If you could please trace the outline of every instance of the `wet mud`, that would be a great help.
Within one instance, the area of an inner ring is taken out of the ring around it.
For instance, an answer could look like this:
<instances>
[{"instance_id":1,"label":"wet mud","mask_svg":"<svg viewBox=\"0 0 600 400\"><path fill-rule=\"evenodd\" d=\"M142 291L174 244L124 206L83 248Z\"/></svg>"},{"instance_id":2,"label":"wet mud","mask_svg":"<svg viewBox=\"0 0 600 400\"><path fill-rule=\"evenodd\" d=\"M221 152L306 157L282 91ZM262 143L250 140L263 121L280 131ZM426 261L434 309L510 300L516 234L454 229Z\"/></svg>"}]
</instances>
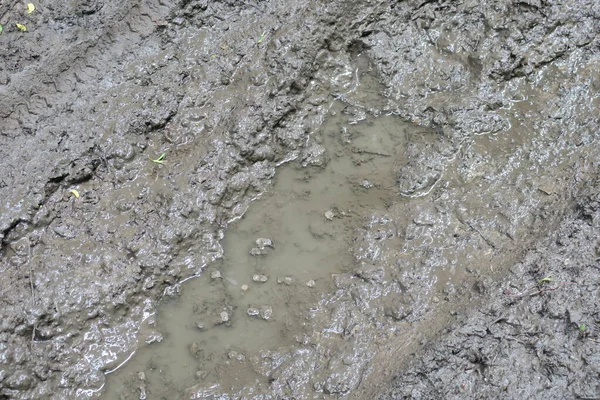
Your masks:
<instances>
[{"instance_id":1,"label":"wet mud","mask_svg":"<svg viewBox=\"0 0 600 400\"><path fill-rule=\"evenodd\" d=\"M42 2L28 15L26 5L12 0L0 4L0 119L0 399L163 398L514 398L600 398L597 370L598 168L600 10L595 2L481 2L219 1L175 2Z\"/></svg>"}]
</instances>

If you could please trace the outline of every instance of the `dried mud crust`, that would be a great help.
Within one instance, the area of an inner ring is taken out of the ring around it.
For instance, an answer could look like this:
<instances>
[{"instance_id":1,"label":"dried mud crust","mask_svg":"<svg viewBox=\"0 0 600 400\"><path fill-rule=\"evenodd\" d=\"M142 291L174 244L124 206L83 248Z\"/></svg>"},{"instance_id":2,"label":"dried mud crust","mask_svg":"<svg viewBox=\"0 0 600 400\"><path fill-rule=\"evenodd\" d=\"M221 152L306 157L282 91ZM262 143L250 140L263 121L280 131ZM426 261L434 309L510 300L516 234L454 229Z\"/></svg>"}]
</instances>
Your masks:
<instances>
[{"instance_id":1,"label":"dried mud crust","mask_svg":"<svg viewBox=\"0 0 600 400\"><path fill-rule=\"evenodd\" d=\"M344 395L363 388L390 398L451 396L476 397L477 386L498 397L549 389L558 395L598 396L596 386L576 384L595 375L595 305L595 200L578 194L598 174L598 6L593 2L480 2L222 1L143 2L40 2L34 14L25 15L23 3L13 1L0 4L2 62L0 73L0 241L0 398L83 398L97 395L107 371L115 369L135 348L140 321L151 312L164 291L223 255L219 243L228 220L244 212L249 201L267 186L278 164L301 153L310 134L322 123L328 95L341 89L330 80L350 68L359 52L370 58L386 87L386 105L381 108L423 127L423 134L412 138L407 162L398 167L399 203L367 222L355 241L356 272L335 277L337 291L322 314L312 318L315 328L341 333L323 340L318 333L286 352L262 354L256 366L270 382L259 389L265 398ZM420 353L418 338L437 336L454 308L462 310L477 290L486 293L461 329L443 333L441 341ZM471 271L462 285L432 291L432 272L452 258ZM398 369L413 352L430 363ZM572 237L559 246L551 233L557 226ZM392 393L385 393L391 381L378 371L397 373ZM456 370L464 374L458 388L448 380ZM497 142L481 144L480 136L498 133ZM522 358L535 365L517 376L509 368L527 367ZM582 206L579 216L568 213L574 203ZM19 32L13 23L25 22L29 32ZM441 343L456 343L458 357ZM349 97L347 101L367 109L371 106ZM163 165L149 161L166 152ZM157 332L143 332L141 340L151 340ZM483 272L493 262L497 275ZM487 294L496 293L500 300L485 301ZM492 277L505 285L495 291ZM523 356L515 360L507 349Z\"/></svg>"}]
</instances>

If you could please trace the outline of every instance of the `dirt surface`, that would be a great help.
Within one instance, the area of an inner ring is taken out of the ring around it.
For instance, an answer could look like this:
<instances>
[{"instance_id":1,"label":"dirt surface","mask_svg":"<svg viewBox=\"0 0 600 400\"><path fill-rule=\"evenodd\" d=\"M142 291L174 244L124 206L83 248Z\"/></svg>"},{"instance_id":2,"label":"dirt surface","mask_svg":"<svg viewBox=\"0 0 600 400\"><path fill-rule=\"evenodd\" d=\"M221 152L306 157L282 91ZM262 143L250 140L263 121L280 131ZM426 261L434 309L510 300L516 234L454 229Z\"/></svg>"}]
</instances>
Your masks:
<instances>
[{"instance_id":1,"label":"dirt surface","mask_svg":"<svg viewBox=\"0 0 600 400\"><path fill-rule=\"evenodd\" d=\"M275 350L257 348L247 365L260 379L241 388L207 381L168 390L149 398L366 398L600 398L598 315L599 120L600 8L595 1L398 2L384 1L216 1L146 2L42 1L30 15L24 3L9 0L0 4L0 200L0 399L88 398L102 395L106 380L143 343L151 343L161 336L154 319L160 298L186 289L179 282L213 268L223 257L222 240L229 222L243 215L251 201L270 187L279 165L297 159L299 168L322 168L323 123L331 117L332 101L343 105L340 139L355 124L368 124L386 113L411 126L401 147L394 149L392 200L363 218L348 246L354 260L331 278L332 290L323 290L318 301L304 309L294 343ZM123 398L145 398L138 381Z\"/></svg>"}]
</instances>

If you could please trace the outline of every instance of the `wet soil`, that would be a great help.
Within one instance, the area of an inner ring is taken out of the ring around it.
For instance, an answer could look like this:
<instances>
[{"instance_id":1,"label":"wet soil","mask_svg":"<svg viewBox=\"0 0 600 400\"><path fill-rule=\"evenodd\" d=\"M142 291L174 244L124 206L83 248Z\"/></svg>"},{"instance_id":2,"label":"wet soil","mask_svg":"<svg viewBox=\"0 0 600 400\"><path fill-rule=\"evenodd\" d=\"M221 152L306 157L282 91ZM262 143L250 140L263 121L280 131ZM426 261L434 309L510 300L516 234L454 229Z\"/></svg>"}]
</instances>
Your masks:
<instances>
[{"instance_id":1,"label":"wet soil","mask_svg":"<svg viewBox=\"0 0 600 400\"><path fill-rule=\"evenodd\" d=\"M267 383L269 378L255 368L261 351L276 351L302 343L303 337L312 334L313 325L308 323L323 294L335 290L331 276L353 272L355 263L350 250L355 233L374 210L384 211L395 197L395 167L405 143L406 131L411 127L392 115L358 121L355 114L343 103L335 100L329 110L327 120L312 138L314 142L306 156L281 167L275 176L273 186L251 205L243 216L230 224L223 240L223 260L209 266L199 277L183 283L175 298L167 296L147 325L160 331L160 343L139 343L137 352L125 366L109 377L104 398L125 398L130 392L133 399L143 392L152 397L159 395L167 397L195 385L214 391L219 386L230 391L238 391L258 380ZM140 371L145 379L140 381Z\"/></svg>"},{"instance_id":2,"label":"wet soil","mask_svg":"<svg viewBox=\"0 0 600 400\"><path fill-rule=\"evenodd\" d=\"M177 2L42 2L28 15L26 4L10 0L0 4L0 159L0 398L271 398L598 398L598 216L600 11L595 1L493 2L221 1L192 0ZM256 256L247 254L261 237L274 240ZM375 158L385 163L368 178L360 168L373 168ZM269 276L266 283L253 282L253 275ZM332 174L338 164L344 166L347 175ZM178 360L161 365L162 353ZM287 202L311 206L286 210ZM386 134L390 141L369 141Z\"/></svg>"}]
</instances>

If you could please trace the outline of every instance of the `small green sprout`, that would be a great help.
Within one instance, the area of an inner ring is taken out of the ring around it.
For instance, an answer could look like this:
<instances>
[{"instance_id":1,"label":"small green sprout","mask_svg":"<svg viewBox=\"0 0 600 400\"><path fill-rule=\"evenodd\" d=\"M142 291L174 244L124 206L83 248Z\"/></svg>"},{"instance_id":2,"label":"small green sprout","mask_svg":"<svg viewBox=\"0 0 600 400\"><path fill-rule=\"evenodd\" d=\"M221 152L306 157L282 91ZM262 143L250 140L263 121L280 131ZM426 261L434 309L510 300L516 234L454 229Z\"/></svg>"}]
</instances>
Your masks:
<instances>
[{"instance_id":1,"label":"small green sprout","mask_svg":"<svg viewBox=\"0 0 600 400\"><path fill-rule=\"evenodd\" d=\"M585 324L581 323L578 327L580 332L582 333L586 332L587 328Z\"/></svg>"},{"instance_id":2,"label":"small green sprout","mask_svg":"<svg viewBox=\"0 0 600 400\"><path fill-rule=\"evenodd\" d=\"M553 282L553 278L551 276L547 276L543 278L538 281L539 284Z\"/></svg>"},{"instance_id":3,"label":"small green sprout","mask_svg":"<svg viewBox=\"0 0 600 400\"><path fill-rule=\"evenodd\" d=\"M265 39L266 35L267 32L265 30L260 36L259 40L256 42L259 44Z\"/></svg>"},{"instance_id":4,"label":"small green sprout","mask_svg":"<svg viewBox=\"0 0 600 400\"><path fill-rule=\"evenodd\" d=\"M2 25L0 25L0 33L2 33L3 29Z\"/></svg>"},{"instance_id":5,"label":"small green sprout","mask_svg":"<svg viewBox=\"0 0 600 400\"><path fill-rule=\"evenodd\" d=\"M155 159L151 159L152 162L159 164L163 164L163 161L166 155L166 153L162 153L159 157Z\"/></svg>"}]
</instances>

